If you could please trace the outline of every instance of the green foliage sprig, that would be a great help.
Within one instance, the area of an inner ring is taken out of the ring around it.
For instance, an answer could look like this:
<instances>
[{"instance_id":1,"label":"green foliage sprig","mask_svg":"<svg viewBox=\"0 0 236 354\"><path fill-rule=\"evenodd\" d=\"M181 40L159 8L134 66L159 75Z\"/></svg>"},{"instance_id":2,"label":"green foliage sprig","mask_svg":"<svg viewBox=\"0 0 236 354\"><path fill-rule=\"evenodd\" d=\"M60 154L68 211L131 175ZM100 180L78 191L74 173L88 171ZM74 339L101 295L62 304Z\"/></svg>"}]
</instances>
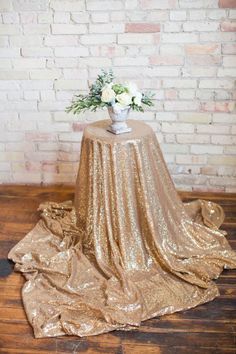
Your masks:
<instances>
[{"instance_id":1,"label":"green foliage sprig","mask_svg":"<svg viewBox=\"0 0 236 354\"><path fill-rule=\"evenodd\" d=\"M125 99L129 101L128 105L134 110L144 112L142 105L153 106L153 101L154 94L150 92L145 93L141 93L137 91L138 98L131 93L128 85L123 85L118 83L114 83L115 78L112 69L108 71L102 70L93 84L89 88L89 93L86 95L79 94L74 96L70 105L64 110L68 113L71 112L74 114L79 114L87 110L95 111L100 108L111 106L115 106L115 105L120 107L125 106ZM114 94L110 100L103 97L104 90L108 90L110 94Z\"/></svg>"}]
</instances>

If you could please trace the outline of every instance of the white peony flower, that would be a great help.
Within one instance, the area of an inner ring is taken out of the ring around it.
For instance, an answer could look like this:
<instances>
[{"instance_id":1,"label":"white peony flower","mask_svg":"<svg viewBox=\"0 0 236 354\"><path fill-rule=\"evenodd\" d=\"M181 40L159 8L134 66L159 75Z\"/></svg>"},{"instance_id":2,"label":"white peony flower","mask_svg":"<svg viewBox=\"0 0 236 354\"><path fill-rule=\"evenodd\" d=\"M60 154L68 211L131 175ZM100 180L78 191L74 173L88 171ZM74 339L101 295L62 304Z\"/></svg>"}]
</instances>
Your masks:
<instances>
[{"instance_id":1,"label":"white peony flower","mask_svg":"<svg viewBox=\"0 0 236 354\"><path fill-rule=\"evenodd\" d=\"M136 96L137 92L138 92L138 88L136 84L132 82L128 82L125 86L128 90L128 92L131 96L132 97Z\"/></svg>"},{"instance_id":2,"label":"white peony flower","mask_svg":"<svg viewBox=\"0 0 236 354\"><path fill-rule=\"evenodd\" d=\"M142 93L138 92L137 93L134 99L134 103L139 106L141 106L142 102L141 99L142 101Z\"/></svg>"},{"instance_id":3,"label":"white peony flower","mask_svg":"<svg viewBox=\"0 0 236 354\"><path fill-rule=\"evenodd\" d=\"M116 97L117 101L123 106L127 106L131 104L132 100L132 98L128 93L124 92L125 93L118 94Z\"/></svg>"},{"instance_id":4,"label":"white peony flower","mask_svg":"<svg viewBox=\"0 0 236 354\"><path fill-rule=\"evenodd\" d=\"M114 91L113 91L111 87L112 87L113 83L109 83L111 84L106 84L103 89L102 92L101 101L107 103L109 103L115 99L116 95Z\"/></svg>"}]
</instances>

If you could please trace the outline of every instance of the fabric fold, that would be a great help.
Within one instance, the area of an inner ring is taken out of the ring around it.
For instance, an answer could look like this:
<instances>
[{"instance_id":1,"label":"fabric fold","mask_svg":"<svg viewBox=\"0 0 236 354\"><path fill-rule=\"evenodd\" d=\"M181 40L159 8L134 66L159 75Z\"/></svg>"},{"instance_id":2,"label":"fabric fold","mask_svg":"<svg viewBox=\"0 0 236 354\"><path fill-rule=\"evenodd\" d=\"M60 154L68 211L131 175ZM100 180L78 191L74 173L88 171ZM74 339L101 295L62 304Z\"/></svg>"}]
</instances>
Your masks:
<instances>
[{"instance_id":1,"label":"fabric fold","mask_svg":"<svg viewBox=\"0 0 236 354\"><path fill-rule=\"evenodd\" d=\"M15 269L23 273L27 280L22 289L22 297L27 316L37 338L64 335L90 336L115 330L130 330L137 327L146 319L188 309L212 300L219 295L219 290L213 280L219 277L223 269L236 269L236 253L229 245L226 232L220 229L225 217L223 209L219 204L200 199L186 203L182 202L176 190L164 160L159 144L153 131L147 124L131 119L129 123L134 131L118 136L112 135L106 131L109 121L94 122L85 128L82 141L80 163L76 182L74 199L58 203L51 201L45 201L39 205L40 218L35 226L9 253L8 257L16 263Z\"/></svg>"}]
</instances>

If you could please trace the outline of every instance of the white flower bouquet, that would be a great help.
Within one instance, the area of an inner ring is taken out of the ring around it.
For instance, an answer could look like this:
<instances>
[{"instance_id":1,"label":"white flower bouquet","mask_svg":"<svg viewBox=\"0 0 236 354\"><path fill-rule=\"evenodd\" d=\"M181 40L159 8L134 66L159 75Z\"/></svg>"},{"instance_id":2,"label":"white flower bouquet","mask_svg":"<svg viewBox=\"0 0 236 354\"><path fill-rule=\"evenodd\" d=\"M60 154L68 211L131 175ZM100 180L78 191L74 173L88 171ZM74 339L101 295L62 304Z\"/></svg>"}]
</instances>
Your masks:
<instances>
[{"instance_id":1,"label":"white flower bouquet","mask_svg":"<svg viewBox=\"0 0 236 354\"><path fill-rule=\"evenodd\" d=\"M70 106L66 108L66 112L71 112L77 114L87 110L96 111L98 108L111 107L115 113L119 113L125 109L132 109L136 111L144 111L143 105L150 106L154 106L152 101L154 94L150 92L144 93L140 92L135 84L130 82L124 84L116 83L114 81L114 76L112 70L106 71L102 70L102 74L98 75L98 76L94 84L91 85L90 90L88 95L81 95L83 94L75 95L73 99Z\"/></svg>"}]
</instances>

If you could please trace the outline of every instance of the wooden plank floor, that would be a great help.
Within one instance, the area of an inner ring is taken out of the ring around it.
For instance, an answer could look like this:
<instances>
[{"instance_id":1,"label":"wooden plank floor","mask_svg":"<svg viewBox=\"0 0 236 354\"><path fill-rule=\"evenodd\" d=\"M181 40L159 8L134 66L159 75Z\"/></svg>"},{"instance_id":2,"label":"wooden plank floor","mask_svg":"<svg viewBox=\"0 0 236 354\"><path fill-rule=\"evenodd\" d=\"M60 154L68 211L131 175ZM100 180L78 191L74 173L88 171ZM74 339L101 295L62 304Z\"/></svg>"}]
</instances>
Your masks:
<instances>
[{"instance_id":1,"label":"wooden plank floor","mask_svg":"<svg viewBox=\"0 0 236 354\"><path fill-rule=\"evenodd\" d=\"M67 336L63 337L40 339L35 339L26 318L21 301L20 290L24 280L22 274L13 272L13 265L7 259L8 251L32 228L39 218L37 207L41 201L61 201L73 199L73 188L62 186L39 187L25 186L0 186L0 325L0 353L43 354L55 353L120 354L146 354L201 353L205 354L212 353L236 353L236 270L224 270L220 277L216 280L220 290L221 296L210 302L185 311L145 321L136 331L114 331L103 335L80 338ZM184 201L200 198L214 201L222 205L226 213L226 219L222 228L228 231L228 239L232 247L236 250L236 194L225 194L185 193L181 192L181 196Z\"/></svg>"}]
</instances>

